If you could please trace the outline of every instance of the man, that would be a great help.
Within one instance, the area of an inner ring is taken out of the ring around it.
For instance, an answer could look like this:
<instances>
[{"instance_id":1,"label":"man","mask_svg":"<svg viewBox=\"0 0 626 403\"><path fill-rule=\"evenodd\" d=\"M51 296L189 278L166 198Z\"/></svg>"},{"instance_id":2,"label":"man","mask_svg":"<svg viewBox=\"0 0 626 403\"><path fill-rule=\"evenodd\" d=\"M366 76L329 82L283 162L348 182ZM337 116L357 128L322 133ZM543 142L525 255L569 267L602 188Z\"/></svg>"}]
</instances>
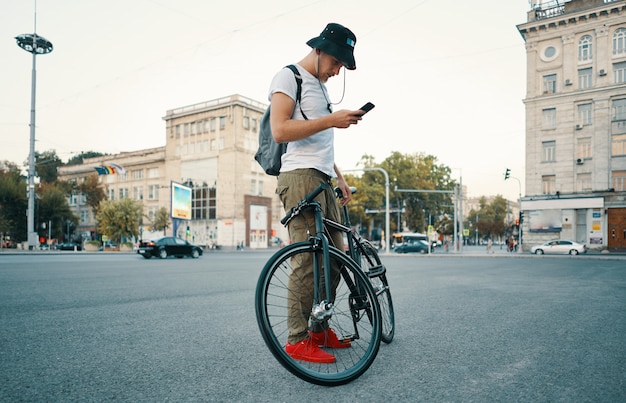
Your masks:
<instances>
[{"instance_id":1,"label":"man","mask_svg":"<svg viewBox=\"0 0 626 403\"><path fill-rule=\"evenodd\" d=\"M297 84L291 69L283 69L274 77L269 92L271 129L277 143L288 143L286 154L282 156L281 167L276 190L287 212L322 182L329 184L325 192L317 197L325 216L336 221L340 221L339 207L331 183L331 178L336 178L337 185L343 191L342 206L351 200L351 192L334 160L334 128L347 128L361 120L362 110L348 110L332 111L325 84L329 78L339 74L342 67L351 70L356 68L353 52L356 41L355 35L341 24L329 23L319 36L306 42L312 49L296 66L302 77L301 101L296 105ZM311 298L300 298L302 288L307 288L309 296L313 287L312 262L293 262L292 279L289 285L290 295L289 320L289 337L285 348L287 353L295 359L312 362L327 363L334 362L336 357L320 348L350 348L350 341L339 340L334 331L324 324L315 324L311 330L308 323L312 304ZM288 230L292 242L306 241L315 228L312 213L308 212L290 222ZM331 233L331 243L343 251L342 233ZM303 287L303 278L307 281Z\"/></svg>"}]
</instances>

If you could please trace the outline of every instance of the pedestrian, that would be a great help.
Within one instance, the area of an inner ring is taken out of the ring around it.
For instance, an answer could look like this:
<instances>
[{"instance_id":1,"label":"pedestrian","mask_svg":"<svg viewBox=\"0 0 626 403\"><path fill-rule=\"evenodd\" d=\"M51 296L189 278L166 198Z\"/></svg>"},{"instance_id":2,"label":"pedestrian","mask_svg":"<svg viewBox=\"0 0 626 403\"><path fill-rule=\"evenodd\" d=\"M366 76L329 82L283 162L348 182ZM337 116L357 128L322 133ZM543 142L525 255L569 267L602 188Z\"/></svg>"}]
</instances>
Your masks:
<instances>
[{"instance_id":1,"label":"pedestrian","mask_svg":"<svg viewBox=\"0 0 626 403\"><path fill-rule=\"evenodd\" d=\"M493 243L491 238L488 238L487 245L487 253L494 253L492 247Z\"/></svg>"},{"instance_id":2,"label":"pedestrian","mask_svg":"<svg viewBox=\"0 0 626 403\"><path fill-rule=\"evenodd\" d=\"M289 144L283 157L276 191L287 212L322 182L328 185L325 191L317 197L325 216L331 220L340 221L339 207L332 185L333 178L343 194L340 203L345 206L351 199L351 191L335 162L334 151L334 128L344 129L360 122L363 111L355 110L341 110L333 112L325 84L330 78L339 74L342 69L354 70L356 66L353 52L356 40L354 33L340 24L329 23L319 35L305 43L311 48L304 58L295 65L302 78L301 101L295 105L297 86L293 72L289 69L281 69L273 78L269 91L271 128L275 141ZM335 357L319 347L346 348L351 347L350 340L340 340L333 330L324 323L308 323L313 301L303 296L312 294L313 285L312 264L311 260L294 264L289 283L289 331L286 352L295 359L313 362L329 363L335 361ZM307 241L310 232L314 234L315 226L312 213L306 211L290 222L288 229L291 242ZM342 232L335 231L330 233L330 243L344 251ZM339 271L336 267L332 274L338 279ZM306 284L301 279L307 279Z\"/></svg>"}]
</instances>

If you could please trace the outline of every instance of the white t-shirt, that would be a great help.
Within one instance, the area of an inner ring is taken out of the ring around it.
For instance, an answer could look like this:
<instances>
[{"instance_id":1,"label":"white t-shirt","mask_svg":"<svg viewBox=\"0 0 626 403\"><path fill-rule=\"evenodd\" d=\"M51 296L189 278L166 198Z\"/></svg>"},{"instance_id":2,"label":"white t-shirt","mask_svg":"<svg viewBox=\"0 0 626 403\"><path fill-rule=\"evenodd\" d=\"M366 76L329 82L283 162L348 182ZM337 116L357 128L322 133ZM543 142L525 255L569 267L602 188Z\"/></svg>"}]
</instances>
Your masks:
<instances>
[{"instance_id":1,"label":"white t-shirt","mask_svg":"<svg viewBox=\"0 0 626 403\"><path fill-rule=\"evenodd\" d=\"M287 172L295 169L308 168L314 168L332 177L336 176L334 170L334 130L330 128L317 133L304 139L288 143L287 150L281 160L281 172ZM308 119L316 119L330 114L327 107L328 102L323 91L326 91L325 85L299 65L295 65L302 76L302 84L301 103L296 105L291 119L304 120L300 107ZM275 75L270 86L268 99L271 103L271 96L277 92L286 94L295 101L297 90L297 84L293 72L288 68L284 68Z\"/></svg>"}]
</instances>

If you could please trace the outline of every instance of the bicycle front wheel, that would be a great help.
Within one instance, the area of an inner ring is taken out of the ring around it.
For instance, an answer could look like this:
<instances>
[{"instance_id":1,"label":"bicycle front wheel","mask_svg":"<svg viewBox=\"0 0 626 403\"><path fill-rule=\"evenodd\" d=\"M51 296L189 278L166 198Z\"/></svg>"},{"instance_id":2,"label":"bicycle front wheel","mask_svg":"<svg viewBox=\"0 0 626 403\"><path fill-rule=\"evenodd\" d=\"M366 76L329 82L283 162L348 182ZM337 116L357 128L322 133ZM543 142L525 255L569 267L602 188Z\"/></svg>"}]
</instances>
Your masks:
<instances>
[{"instance_id":1,"label":"bicycle front wheel","mask_svg":"<svg viewBox=\"0 0 626 403\"><path fill-rule=\"evenodd\" d=\"M340 339L350 340L351 344L349 348L333 349L322 348L336 357L334 363L314 363L292 358L285 350L289 332L288 324L289 300L290 293L289 284L295 282L292 273L292 264L317 254L320 259L320 272L323 273L321 251L308 242L302 242L287 246L276 253L266 264L261 274L256 288L255 305L258 325L265 342L276 359L289 371L302 379L312 383L329 386L345 384L357 378L365 372L373 362L380 346L381 330L381 318L376 296L369 280L356 264L346 255L332 246L329 251L331 266L339 268L341 275L333 282L336 283L332 313L326 320L329 327L333 329ZM311 290L310 300L313 301L313 290ZM311 318L308 326L313 327Z\"/></svg>"},{"instance_id":2,"label":"bicycle front wheel","mask_svg":"<svg viewBox=\"0 0 626 403\"><path fill-rule=\"evenodd\" d=\"M391 343L395 333L395 321L394 312L391 294L388 282L386 276L386 268L382 263L376 250L368 241L361 241L358 249L361 256L361 268L369 278L373 288L377 296L377 300L380 307L382 323L382 331L381 338L384 343Z\"/></svg>"}]
</instances>

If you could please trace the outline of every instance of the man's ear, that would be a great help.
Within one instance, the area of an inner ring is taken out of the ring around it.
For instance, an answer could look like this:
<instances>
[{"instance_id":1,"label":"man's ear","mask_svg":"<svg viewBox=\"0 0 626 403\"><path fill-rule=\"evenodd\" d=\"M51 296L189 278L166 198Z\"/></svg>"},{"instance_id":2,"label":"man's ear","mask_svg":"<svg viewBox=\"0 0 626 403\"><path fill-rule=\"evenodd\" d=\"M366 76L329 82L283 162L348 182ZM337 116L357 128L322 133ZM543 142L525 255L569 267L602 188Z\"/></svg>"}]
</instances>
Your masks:
<instances>
[{"instance_id":1,"label":"man's ear","mask_svg":"<svg viewBox=\"0 0 626 403\"><path fill-rule=\"evenodd\" d=\"M317 48L315 50L317 55L319 56L321 54L321 50Z\"/></svg>"}]
</instances>

